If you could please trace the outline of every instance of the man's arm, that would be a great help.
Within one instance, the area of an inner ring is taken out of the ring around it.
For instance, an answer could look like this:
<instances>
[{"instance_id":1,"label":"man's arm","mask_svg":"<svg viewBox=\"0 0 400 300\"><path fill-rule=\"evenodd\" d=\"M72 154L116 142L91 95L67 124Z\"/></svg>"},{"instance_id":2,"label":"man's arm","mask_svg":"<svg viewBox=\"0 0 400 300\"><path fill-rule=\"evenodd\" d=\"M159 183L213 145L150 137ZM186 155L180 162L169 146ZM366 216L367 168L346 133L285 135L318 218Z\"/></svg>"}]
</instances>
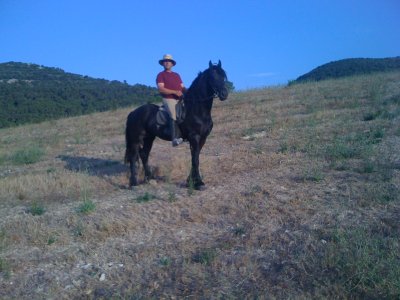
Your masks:
<instances>
[{"instance_id":1,"label":"man's arm","mask_svg":"<svg viewBox=\"0 0 400 300\"><path fill-rule=\"evenodd\" d=\"M174 90L168 89L164 87L164 83L159 83L157 84L158 90L161 94L167 94L175 95L179 97L181 97L183 95L182 91L176 90Z\"/></svg>"}]
</instances>

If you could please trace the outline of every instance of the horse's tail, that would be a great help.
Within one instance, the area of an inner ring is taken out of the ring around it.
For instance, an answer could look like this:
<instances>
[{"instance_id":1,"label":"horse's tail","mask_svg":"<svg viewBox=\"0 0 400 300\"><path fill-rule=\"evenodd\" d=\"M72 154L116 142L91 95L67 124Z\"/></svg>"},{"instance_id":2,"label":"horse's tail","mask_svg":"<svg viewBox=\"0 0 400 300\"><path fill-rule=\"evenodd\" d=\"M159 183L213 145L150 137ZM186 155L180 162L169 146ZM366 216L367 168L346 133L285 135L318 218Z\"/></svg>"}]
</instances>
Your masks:
<instances>
[{"instance_id":1,"label":"horse's tail","mask_svg":"<svg viewBox=\"0 0 400 300\"><path fill-rule=\"evenodd\" d=\"M125 131L125 138L126 146L124 160L125 164L126 164L130 161L133 154L131 149L132 145L130 130L132 130L129 125L129 119L131 116L131 114L129 114L127 119Z\"/></svg>"},{"instance_id":2,"label":"horse's tail","mask_svg":"<svg viewBox=\"0 0 400 300\"><path fill-rule=\"evenodd\" d=\"M143 115L142 111L146 105L143 105L130 113L127 118L125 132L125 138L126 146L125 155L124 159L125 163L131 162L133 158L137 161L139 159L138 154L139 148L141 143L143 127L143 121L142 119Z\"/></svg>"},{"instance_id":3,"label":"horse's tail","mask_svg":"<svg viewBox=\"0 0 400 300\"><path fill-rule=\"evenodd\" d=\"M130 158L132 157L132 153L127 149L126 148L124 159L124 163L127 164L130 162ZM136 160L137 162L139 159L139 157L137 157Z\"/></svg>"},{"instance_id":4,"label":"horse's tail","mask_svg":"<svg viewBox=\"0 0 400 300\"><path fill-rule=\"evenodd\" d=\"M127 137L126 135L126 146L124 159L124 163L127 164L129 160L130 152L128 148L128 144Z\"/></svg>"}]
</instances>

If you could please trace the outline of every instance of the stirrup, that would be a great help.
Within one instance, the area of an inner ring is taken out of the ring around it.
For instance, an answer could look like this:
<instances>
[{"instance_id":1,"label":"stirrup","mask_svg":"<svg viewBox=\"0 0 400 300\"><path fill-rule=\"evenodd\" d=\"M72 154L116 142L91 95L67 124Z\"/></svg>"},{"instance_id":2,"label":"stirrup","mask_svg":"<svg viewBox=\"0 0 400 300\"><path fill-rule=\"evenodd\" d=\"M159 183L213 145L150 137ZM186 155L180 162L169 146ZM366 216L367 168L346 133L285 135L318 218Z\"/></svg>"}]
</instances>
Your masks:
<instances>
[{"instance_id":1,"label":"stirrup","mask_svg":"<svg viewBox=\"0 0 400 300\"><path fill-rule=\"evenodd\" d=\"M183 143L183 139L181 138L175 138L172 142L172 146L175 147Z\"/></svg>"}]
</instances>

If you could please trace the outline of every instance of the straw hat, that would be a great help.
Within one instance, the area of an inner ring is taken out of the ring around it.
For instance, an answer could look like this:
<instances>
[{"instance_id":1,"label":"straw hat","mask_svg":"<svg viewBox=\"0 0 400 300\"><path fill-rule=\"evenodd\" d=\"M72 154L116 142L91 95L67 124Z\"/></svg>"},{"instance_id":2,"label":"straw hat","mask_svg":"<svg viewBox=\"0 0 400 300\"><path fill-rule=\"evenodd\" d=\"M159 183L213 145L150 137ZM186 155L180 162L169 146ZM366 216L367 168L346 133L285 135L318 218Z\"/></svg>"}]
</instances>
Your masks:
<instances>
[{"instance_id":1,"label":"straw hat","mask_svg":"<svg viewBox=\"0 0 400 300\"><path fill-rule=\"evenodd\" d=\"M162 65L163 65L164 61L171 61L174 66L176 65L176 63L172 56L173 55L167 54L166 53L163 57L163 59L159 60L159 64Z\"/></svg>"}]
</instances>

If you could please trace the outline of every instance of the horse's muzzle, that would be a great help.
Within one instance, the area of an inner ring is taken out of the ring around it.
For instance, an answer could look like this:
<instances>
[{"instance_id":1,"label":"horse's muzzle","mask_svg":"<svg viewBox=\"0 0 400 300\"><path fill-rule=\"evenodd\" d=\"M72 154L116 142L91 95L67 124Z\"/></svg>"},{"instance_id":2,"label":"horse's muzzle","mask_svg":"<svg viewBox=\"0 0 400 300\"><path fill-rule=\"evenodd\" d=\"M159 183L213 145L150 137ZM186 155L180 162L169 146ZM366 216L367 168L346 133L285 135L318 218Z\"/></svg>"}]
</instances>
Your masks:
<instances>
[{"instance_id":1,"label":"horse's muzzle","mask_svg":"<svg viewBox=\"0 0 400 300\"><path fill-rule=\"evenodd\" d=\"M224 88L219 91L218 96L221 101L223 101L227 99L228 97L228 92L227 88L224 87Z\"/></svg>"}]
</instances>

